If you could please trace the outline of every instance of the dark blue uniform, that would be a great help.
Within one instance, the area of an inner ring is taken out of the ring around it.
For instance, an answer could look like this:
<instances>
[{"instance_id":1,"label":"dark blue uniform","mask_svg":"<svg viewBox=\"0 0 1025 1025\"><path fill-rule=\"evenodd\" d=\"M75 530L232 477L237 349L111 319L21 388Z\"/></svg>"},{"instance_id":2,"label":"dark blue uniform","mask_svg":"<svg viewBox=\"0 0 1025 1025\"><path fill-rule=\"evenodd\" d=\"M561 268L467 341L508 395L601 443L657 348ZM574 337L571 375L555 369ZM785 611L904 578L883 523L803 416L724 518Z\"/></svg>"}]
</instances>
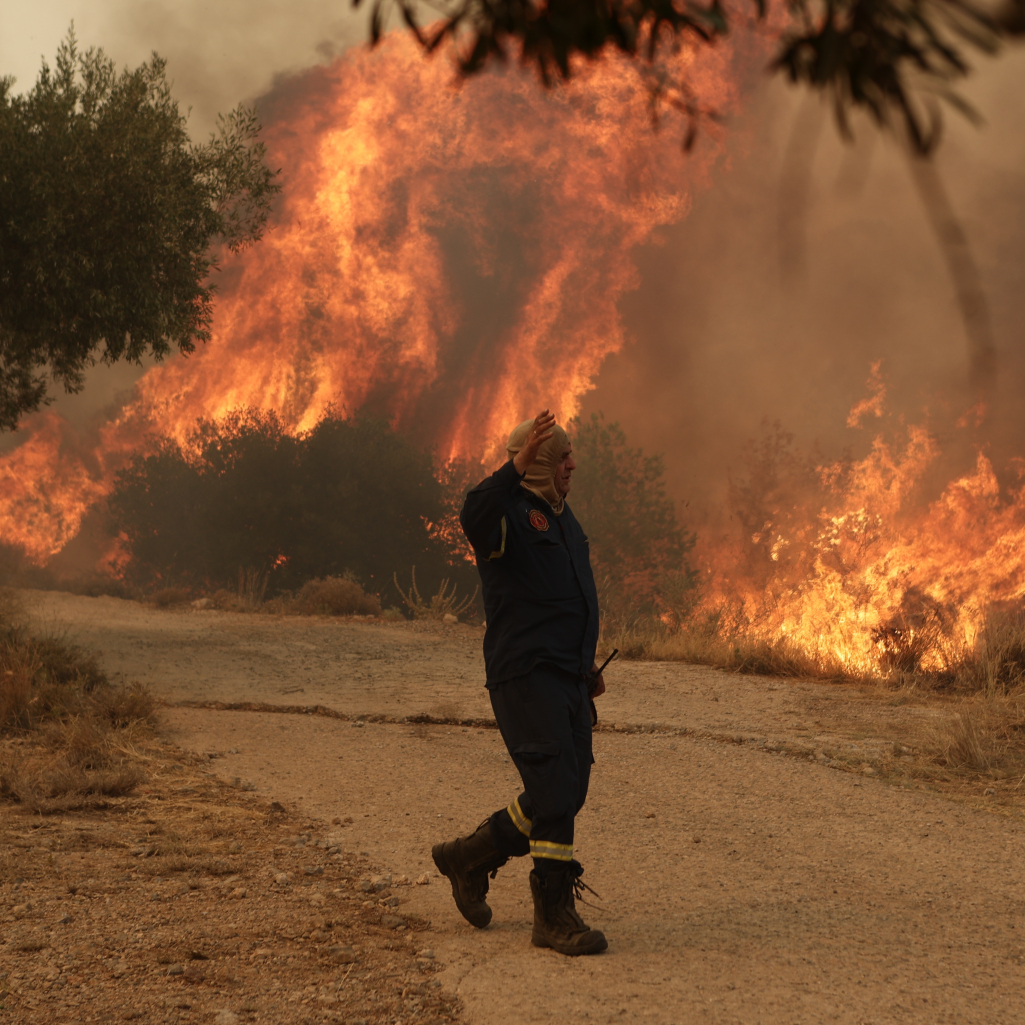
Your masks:
<instances>
[{"instance_id":1,"label":"dark blue uniform","mask_svg":"<svg viewBox=\"0 0 1025 1025\"><path fill-rule=\"evenodd\" d=\"M468 493L459 520L474 550L481 578L487 625L484 644L487 684L499 728L524 783L524 793L509 806L491 817L494 846L508 856L530 853L536 858L567 862L573 857L573 819L585 801L592 760L590 710L585 678L593 666L599 626L597 594L590 565L587 537L567 504L556 517L548 503L519 486L522 478L510 461Z\"/></svg>"}]
</instances>

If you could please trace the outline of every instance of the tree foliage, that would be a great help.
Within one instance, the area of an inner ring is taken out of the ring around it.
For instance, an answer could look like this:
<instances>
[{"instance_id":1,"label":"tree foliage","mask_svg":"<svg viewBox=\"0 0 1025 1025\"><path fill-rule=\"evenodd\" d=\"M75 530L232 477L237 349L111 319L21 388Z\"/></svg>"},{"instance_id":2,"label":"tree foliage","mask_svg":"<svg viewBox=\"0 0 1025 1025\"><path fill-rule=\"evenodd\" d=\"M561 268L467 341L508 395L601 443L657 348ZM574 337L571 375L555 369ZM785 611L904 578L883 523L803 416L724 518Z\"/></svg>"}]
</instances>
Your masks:
<instances>
[{"instance_id":1,"label":"tree foliage","mask_svg":"<svg viewBox=\"0 0 1025 1025\"><path fill-rule=\"evenodd\" d=\"M880 125L900 124L917 150L927 152L937 140L941 117L935 99L939 95L967 112L967 106L951 91L951 84L969 71L966 50L994 53L1003 37L1025 33L1025 0L1006 0L1005 6L993 13L968 0L778 0L788 14L772 67L795 81L831 95L841 126L845 128L850 108L866 109ZM513 53L526 65L536 69L547 86L558 78L570 78L575 57L594 58L609 49L645 58L652 66L661 50L689 40L709 44L726 35L745 12L744 7L715 0L547 0L393 0L402 17L429 52L448 39L456 43L461 73L469 75ZM652 75L652 89L666 101L684 112L691 120L688 144L701 117L712 112L700 110L686 82L666 83L662 76ZM371 20L371 40L379 40L392 0L373 0ZM746 10L762 18L767 13L770 0L752 0ZM425 7L430 18L442 17L425 30L420 24Z\"/></svg>"},{"instance_id":2,"label":"tree foliage","mask_svg":"<svg viewBox=\"0 0 1025 1025\"><path fill-rule=\"evenodd\" d=\"M257 138L260 127L254 111L241 106L219 120L218 130L201 146L192 143L165 76L165 62L156 55L136 69L119 71L100 49L79 54L71 32L58 51L55 70L44 64L32 90L15 96L11 77L0 79L0 357L0 430L16 428L20 417L44 404L50 378L72 392L82 388L84 370L96 361L140 360L146 354L161 358L174 348L186 353L208 337L214 288L208 277L218 264L212 247L221 244L233 252L260 238L277 185Z\"/></svg>"},{"instance_id":3,"label":"tree foliage","mask_svg":"<svg viewBox=\"0 0 1025 1025\"><path fill-rule=\"evenodd\" d=\"M818 468L822 461L817 447L806 453L795 449L793 435L783 429L779 421L763 420L761 437L747 441L741 456L741 473L730 477L727 499L731 518L736 524L741 542L737 565L746 578L764 588L772 578L801 579L812 574L812 567L806 555L818 532L819 519L827 497ZM849 462L850 454L845 452L843 460Z\"/></svg>"},{"instance_id":4,"label":"tree foliage","mask_svg":"<svg viewBox=\"0 0 1025 1025\"><path fill-rule=\"evenodd\" d=\"M569 502L590 540L592 562L605 615L622 624L638 616L654 614L673 619L682 619L695 596L696 577L686 560L695 539L678 521L673 500L666 493L662 456L646 456L642 450L628 447L625 434L618 423L606 423L602 414L593 414L587 422L575 418L569 426L576 466Z\"/></svg>"},{"instance_id":5,"label":"tree foliage","mask_svg":"<svg viewBox=\"0 0 1025 1025\"><path fill-rule=\"evenodd\" d=\"M352 574L374 593L388 592L394 571L406 579L414 564L422 581L435 585L443 577L457 578L472 590L472 568L438 534L434 527L446 514L446 496L430 454L413 447L381 421L360 417L345 419L330 413L307 433L289 434L275 414L240 409L217 421L200 421L184 445L166 439L152 455L138 457L118 475L109 503L111 532L120 537L127 557L126 578L139 586L234 587L241 568L270 574L270 592L296 588L312 578Z\"/></svg>"}]
</instances>

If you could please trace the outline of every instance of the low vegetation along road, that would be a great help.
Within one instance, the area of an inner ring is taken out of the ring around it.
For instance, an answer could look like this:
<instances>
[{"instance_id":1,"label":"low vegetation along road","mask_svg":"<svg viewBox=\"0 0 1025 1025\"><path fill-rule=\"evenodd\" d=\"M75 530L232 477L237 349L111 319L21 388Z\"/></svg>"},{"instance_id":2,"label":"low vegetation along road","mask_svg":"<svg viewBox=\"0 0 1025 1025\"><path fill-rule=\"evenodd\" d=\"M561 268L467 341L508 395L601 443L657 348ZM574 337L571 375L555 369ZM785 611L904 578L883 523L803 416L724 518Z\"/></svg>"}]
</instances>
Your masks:
<instances>
[{"instance_id":1,"label":"low vegetation along road","mask_svg":"<svg viewBox=\"0 0 1025 1025\"><path fill-rule=\"evenodd\" d=\"M577 849L589 882L601 896L584 916L611 939L608 953L573 960L531 947L527 860L505 867L492 884L493 925L478 933L460 919L429 858L432 843L468 830L517 792L515 772L489 719L480 652L481 632L473 627L245 616L198 610L162 611L119 600L38 593L30 597L37 620L65 626L71 638L97 650L107 671L144 682L167 701L165 728L182 748L207 756L216 774L331 825L326 838L397 876L431 880L403 891L401 911L430 921L439 980L461 998L463 1020L484 1025L567 1022L723 1023L1022 1023L1025 1004L1025 884L1020 806L979 786L941 794L899 771L919 739L941 728L942 712L829 685L788 683L671 663L616 663L608 674L590 798L578 821Z\"/></svg>"}]
</instances>

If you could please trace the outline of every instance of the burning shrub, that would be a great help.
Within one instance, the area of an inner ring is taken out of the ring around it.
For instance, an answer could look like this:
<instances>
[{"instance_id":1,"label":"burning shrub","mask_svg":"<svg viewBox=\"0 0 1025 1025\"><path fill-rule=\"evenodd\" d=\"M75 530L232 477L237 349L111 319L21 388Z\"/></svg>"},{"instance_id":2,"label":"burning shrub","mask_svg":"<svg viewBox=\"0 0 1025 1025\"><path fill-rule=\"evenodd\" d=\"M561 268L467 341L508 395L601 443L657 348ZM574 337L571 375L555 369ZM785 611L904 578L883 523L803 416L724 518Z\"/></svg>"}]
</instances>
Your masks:
<instances>
[{"instance_id":1,"label":"burning shrub","mask_svg":"<svg viewBox=\"0 0 1025 1025\"><path fill-rule=\"evenodd\" d=\"M793 439L775 423L747 453L746 474L731 483L730 512L739 529L733 538L703 539L701 557L709 573L701 604L701 615L729 608L728 631L733 637L801 651L812 675L989 690L1019 686L1025 639L1021 627L1004 620L1001 627L987 609L1020 608L1023 589L1019 538L1025 526L1025 493L1019 485L1003 486L983 452L977 453L974 468L958 467L956 446L946 455L933 432L895 417L884 419L882 379L874 366L870 386L873 396L853 407L847 425L856 429L867 414L882 419L882 430L865 442L861 458L849 452L832 462L793 450Z\"/></svg>"},{"instance_id":2,"label":"burning shrub","mask_svg":"<svg viewBox=\"0 0 1025 1025\"><path fill-rule=\"evenodd\" d=\"M184 445L167 438L151 456L137 458L119 475L109 502L111 531L120 537L128 558L125 577L139 584L201 588L233 587L242 566L272 594L297 589L310 579L352 575L373 591L389 588L395 567L423 564L430 579L473 572L470 567L448 566L463 554L434 528L446 518L445 492L436 475L432 457L401 438L384 422L363 417L347 419L329 413L307 432L290 435L275 414L241 409L218 421L200 421Z\"/></svg>"},{"instance_id":3,"label":"burning shrub","mask_svg":"<svg viewBox=\"0 0 1025 1025\"><path fill-rule=\"evenodd\" d=\"M361 615L380 616L381 604L376 595L368 595L354 578L342 576L311 580L305 583L287 607L287 611L305 614L343 615Z\"/></svg>"},{"instance_id":4,"label":"burning shrub","mask_svg":"<svg viewBox=\"0 0 1025 1025\"><path fill-rule=\"evenodd\" d=\"M983 625L974 645L957 666L957 679L963 689L979 691L990 697L1003 694L1019 692L1025 687L1025 610L1018 608L990 608L985 615Z\"/></svg>"}]
</instances>

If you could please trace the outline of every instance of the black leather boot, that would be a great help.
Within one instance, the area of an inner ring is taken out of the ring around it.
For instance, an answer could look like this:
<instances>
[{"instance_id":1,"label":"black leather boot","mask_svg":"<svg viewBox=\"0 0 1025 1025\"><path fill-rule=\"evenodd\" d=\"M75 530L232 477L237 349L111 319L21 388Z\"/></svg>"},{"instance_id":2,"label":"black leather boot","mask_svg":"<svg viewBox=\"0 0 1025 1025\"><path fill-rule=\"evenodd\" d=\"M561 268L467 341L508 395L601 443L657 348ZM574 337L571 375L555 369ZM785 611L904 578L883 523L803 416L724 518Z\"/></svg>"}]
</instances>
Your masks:
<instances>
[{"instance_id":1,"label":"black leather boot","mask_svg":"<svg viewBox=\"0 0 1025 1025\"><path fill-rule=\"evenodd\" d=\"M534 946L548 947L568 956L595 954L607 949L608 943L603 933L589 928L581 919L575 908L574 890L584 885L578 881L583 869L578 862L574 861L564 867L550 869L542 876L533 870L529 876L534 905L534 919L531 941Z\"/></svg>"},{"instance_id":2,"label":"black leather boot","mask_svg":"<svg viewBox=\"0 0 1025 1025\"><path fill-rule=\"evenodd\" d=\"M506 864L508 859L493 846L491 835L490 820L486 819L472 835L436 845L432 848L432 858L440 873L449 879L457 908L466 920L479 929L485 927L491 922L492 912L485 899L489 889L489 872L493 879L498 869Z\"/></svg>"}]
</instances>

